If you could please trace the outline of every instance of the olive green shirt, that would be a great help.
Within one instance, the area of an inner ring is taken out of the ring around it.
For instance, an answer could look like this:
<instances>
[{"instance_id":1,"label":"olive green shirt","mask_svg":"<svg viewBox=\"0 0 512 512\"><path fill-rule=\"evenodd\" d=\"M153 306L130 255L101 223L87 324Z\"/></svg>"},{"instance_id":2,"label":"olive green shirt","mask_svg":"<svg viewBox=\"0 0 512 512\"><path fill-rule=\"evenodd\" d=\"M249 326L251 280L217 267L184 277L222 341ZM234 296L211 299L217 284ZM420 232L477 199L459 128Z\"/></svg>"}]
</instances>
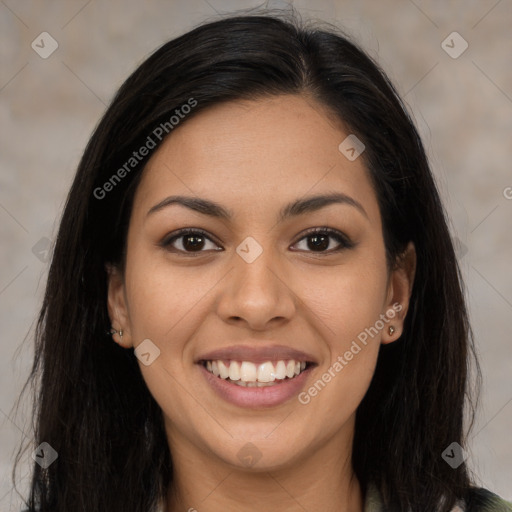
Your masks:
<instances>
[{"instance_id":1,"label":"olive green shirt","mask_svg":"<svg viewBox=\"0 0 512 512\"><path fill-rule=\"evenodd\" d=\"M451 512L512 512L512 503L504 500L495 494L485 489L479 488L474 488L472 492L470 503L466 503L460 502L453 508ZM384 508L380 493L376 487L370 484L367 490L364 503L364 512L387 512ZM164 507L160 504L159 511L164 512ZM28 509L21 511L28 512Z\"/></svg>"},{"instance_id":2,"label":"olive green shirt","mask_svg":"<svg viewBox=\"0 0 512 512\"><path fill-rule=\"evenodd\" d=\"M512 503L504 500L495 494L483 488L473 488L469 503L458 502L451 512L512 512ZM384 508L381 496L379 490L374 486L370 484L366 493L364 505L364 512L387 512Z\"/></svg>"}]
</instances>

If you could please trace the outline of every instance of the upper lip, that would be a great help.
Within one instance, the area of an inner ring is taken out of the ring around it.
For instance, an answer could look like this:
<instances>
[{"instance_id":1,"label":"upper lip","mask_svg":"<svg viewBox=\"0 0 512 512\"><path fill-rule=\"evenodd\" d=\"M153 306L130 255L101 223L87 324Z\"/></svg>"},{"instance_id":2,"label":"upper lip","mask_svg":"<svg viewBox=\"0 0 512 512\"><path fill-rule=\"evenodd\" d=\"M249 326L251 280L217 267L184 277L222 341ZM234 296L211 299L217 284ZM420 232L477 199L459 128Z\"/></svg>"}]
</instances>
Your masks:
<instances>
[{"instance_id":1,"label":"upper lip","mask_svg":"<svg viewBox=\"0 0 512 512\"><path fill-rule=\"evenodd\" d=\"M222 360L248 361L257 364L261 364L268 361L288 360L292 359L298 362L303 362L316 363L315 359L312 355L296 349L282 345L253 346L241 345L236 345L228 347L213 350L198 357L196 362Z\"/></svg>"}]
</instances>

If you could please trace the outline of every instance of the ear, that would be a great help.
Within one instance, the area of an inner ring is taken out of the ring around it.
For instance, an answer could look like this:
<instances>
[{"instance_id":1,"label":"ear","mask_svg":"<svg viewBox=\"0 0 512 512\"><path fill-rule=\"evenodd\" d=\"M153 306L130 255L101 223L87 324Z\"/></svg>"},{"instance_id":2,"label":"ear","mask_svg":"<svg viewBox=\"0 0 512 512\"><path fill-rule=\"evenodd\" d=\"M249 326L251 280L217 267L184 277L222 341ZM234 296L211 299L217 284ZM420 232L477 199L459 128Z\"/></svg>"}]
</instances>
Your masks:
<instances>
[{"instance_id":1,"label":"ear","mask_svg":"<svg viewBox=\"0 0 512 512\"><path fill-rule=\"evenodd\" d=\"M389 320L382 334L381 343L386 344L397 340L403 332L404 321L408 310L416 271L416 253L414 244L410 241L405 250L397 259L389 279L388 290L384 313Z\"/></svg>"},{"instance_id":2,"label":"ear","mask_svg":"<svg viewBox=\"0 0 512 512\"><path fill-rule=\"evenodd\" d=\"M124 348L128 348L133 347L133 343L131 335L130 322L125 291L124 277L120 269L115 266L107 264L105 267L108 275L108 311L112 326L117 332L112 335L114 341ZM122 337L120 336L119 331L122 331Z\"/></svg>"}]
</instances>

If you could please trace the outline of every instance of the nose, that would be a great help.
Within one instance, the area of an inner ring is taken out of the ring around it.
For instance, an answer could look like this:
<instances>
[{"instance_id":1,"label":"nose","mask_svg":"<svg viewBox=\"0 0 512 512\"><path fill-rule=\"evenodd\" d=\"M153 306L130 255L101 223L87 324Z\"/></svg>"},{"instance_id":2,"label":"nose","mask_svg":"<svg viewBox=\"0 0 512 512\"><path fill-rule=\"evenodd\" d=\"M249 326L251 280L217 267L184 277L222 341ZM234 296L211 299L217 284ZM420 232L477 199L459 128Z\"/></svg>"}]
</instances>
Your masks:
<instances>
[{"instance_id":1,"label":"nose","mask_svg":"<svg viewBox=\"0 0 512 512\"><path fill-rule=\"evenodd\" d=\"M251 330L267 330L271 323L286 323L292 318L296 310L296 297L288 282L286 274L276 264L271 257L270 250L266 249L254 262L248 263L236 254L234 258L234 267L225 278L227 283L223 289L217 308L218 315L227 323L245 323Z\"/></svg>"}]
</instances>

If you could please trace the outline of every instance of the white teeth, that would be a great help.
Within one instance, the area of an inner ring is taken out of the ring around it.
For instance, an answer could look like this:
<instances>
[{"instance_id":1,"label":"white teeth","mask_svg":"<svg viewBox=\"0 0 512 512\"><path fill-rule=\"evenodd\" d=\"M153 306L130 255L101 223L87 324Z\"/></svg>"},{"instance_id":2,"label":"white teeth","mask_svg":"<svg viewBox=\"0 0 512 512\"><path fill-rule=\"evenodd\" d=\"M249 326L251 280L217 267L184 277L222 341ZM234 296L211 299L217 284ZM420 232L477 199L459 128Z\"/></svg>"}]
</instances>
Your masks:
<instances>
[{"instance_id":1,"label":"white teeth","mask_svg":"<svg viewBox=\"0 0 512 512\"><path fill-rule=\"evenodd\" d=\"M215 361L206 361L205 368L219 378L225 379L229 379L242 386L249 387L263 387L267 385L273 385L276 380L280 381L293 378L306 369L306 362L300 362L293 360L284 361L280 360L274 363L270 361L257 365L248 361L231 361L227 364L221 360Z\"/></svg>"},{"instance_id":2,"label":"white teeth","mask_svg":"<svg viewBox=\"0 0 512 512\"><path fill-rule=\"evenodd\" d=\"M282 361L278 361L277 365L275 367L275 378L281 380L285 378L286 376L286 364Z\"/></svg>"},{"instance_id":3,"label":"white teeth","mask_svg":"<svg viewBox=\"0 0 512 512\"><path fill-rule=\"evenodd\" d=\"M255 382L257 379L257 370L256 365L250 362L243 361L241 364L240 368L241 380L245 382Z\"/></svg>"},{"instance_id":4,"label":"white teeth","mask_svg":"<svg viewBox=\"0 0 512 512\"><path fill-rule=\"evenodd\" d=\"M273 364L270 362L265 362L259 366L258 371L257 380L260 382L271 382L275 380L275 372Z\"/></svg>"},{"instance_id":5,"label":"white teeth","mask_svg":"<svg viewBox=\"0 0 512 512\"><path fill-rule=\"evenodd\" d=\"M234 361L232 361L229 368L229 378L236 381L240 380L240 366L238 362Z\"/></svg>"},{"instance_id":6,"label":"white teeth","mask_svg":"<svg viewBox=\"0 0 512 512\"><path fill-rule=\"evenodd\" d=\"M289 378L293 378L295 374L295 363L293 360L289 360L286 367L286 376Z\"/></svg>"},{"instance_id":7,"label":"white teeth","mask_svg":"<svg viewBox=\"0 0 512 512\"><path fill-rule=\"evenodd\" d=\"M266 387L275 385L275 383L269 382L270 383L254 382L245 382L241 380L239 381L235 381L234 383L240 386L245 387Z\"/></svg>"},{"instance_id":8,"label":"white teeth","mask_svg":"<svg viewBox=\"0 0 512 512\"><path fill-rule=\"evenodd\" d=\"M229 368L225 365L223 361L218 361L218 366L220 374L220 377L223 379L227 379L229 376Z\"/></svg>"}]
</instances>

